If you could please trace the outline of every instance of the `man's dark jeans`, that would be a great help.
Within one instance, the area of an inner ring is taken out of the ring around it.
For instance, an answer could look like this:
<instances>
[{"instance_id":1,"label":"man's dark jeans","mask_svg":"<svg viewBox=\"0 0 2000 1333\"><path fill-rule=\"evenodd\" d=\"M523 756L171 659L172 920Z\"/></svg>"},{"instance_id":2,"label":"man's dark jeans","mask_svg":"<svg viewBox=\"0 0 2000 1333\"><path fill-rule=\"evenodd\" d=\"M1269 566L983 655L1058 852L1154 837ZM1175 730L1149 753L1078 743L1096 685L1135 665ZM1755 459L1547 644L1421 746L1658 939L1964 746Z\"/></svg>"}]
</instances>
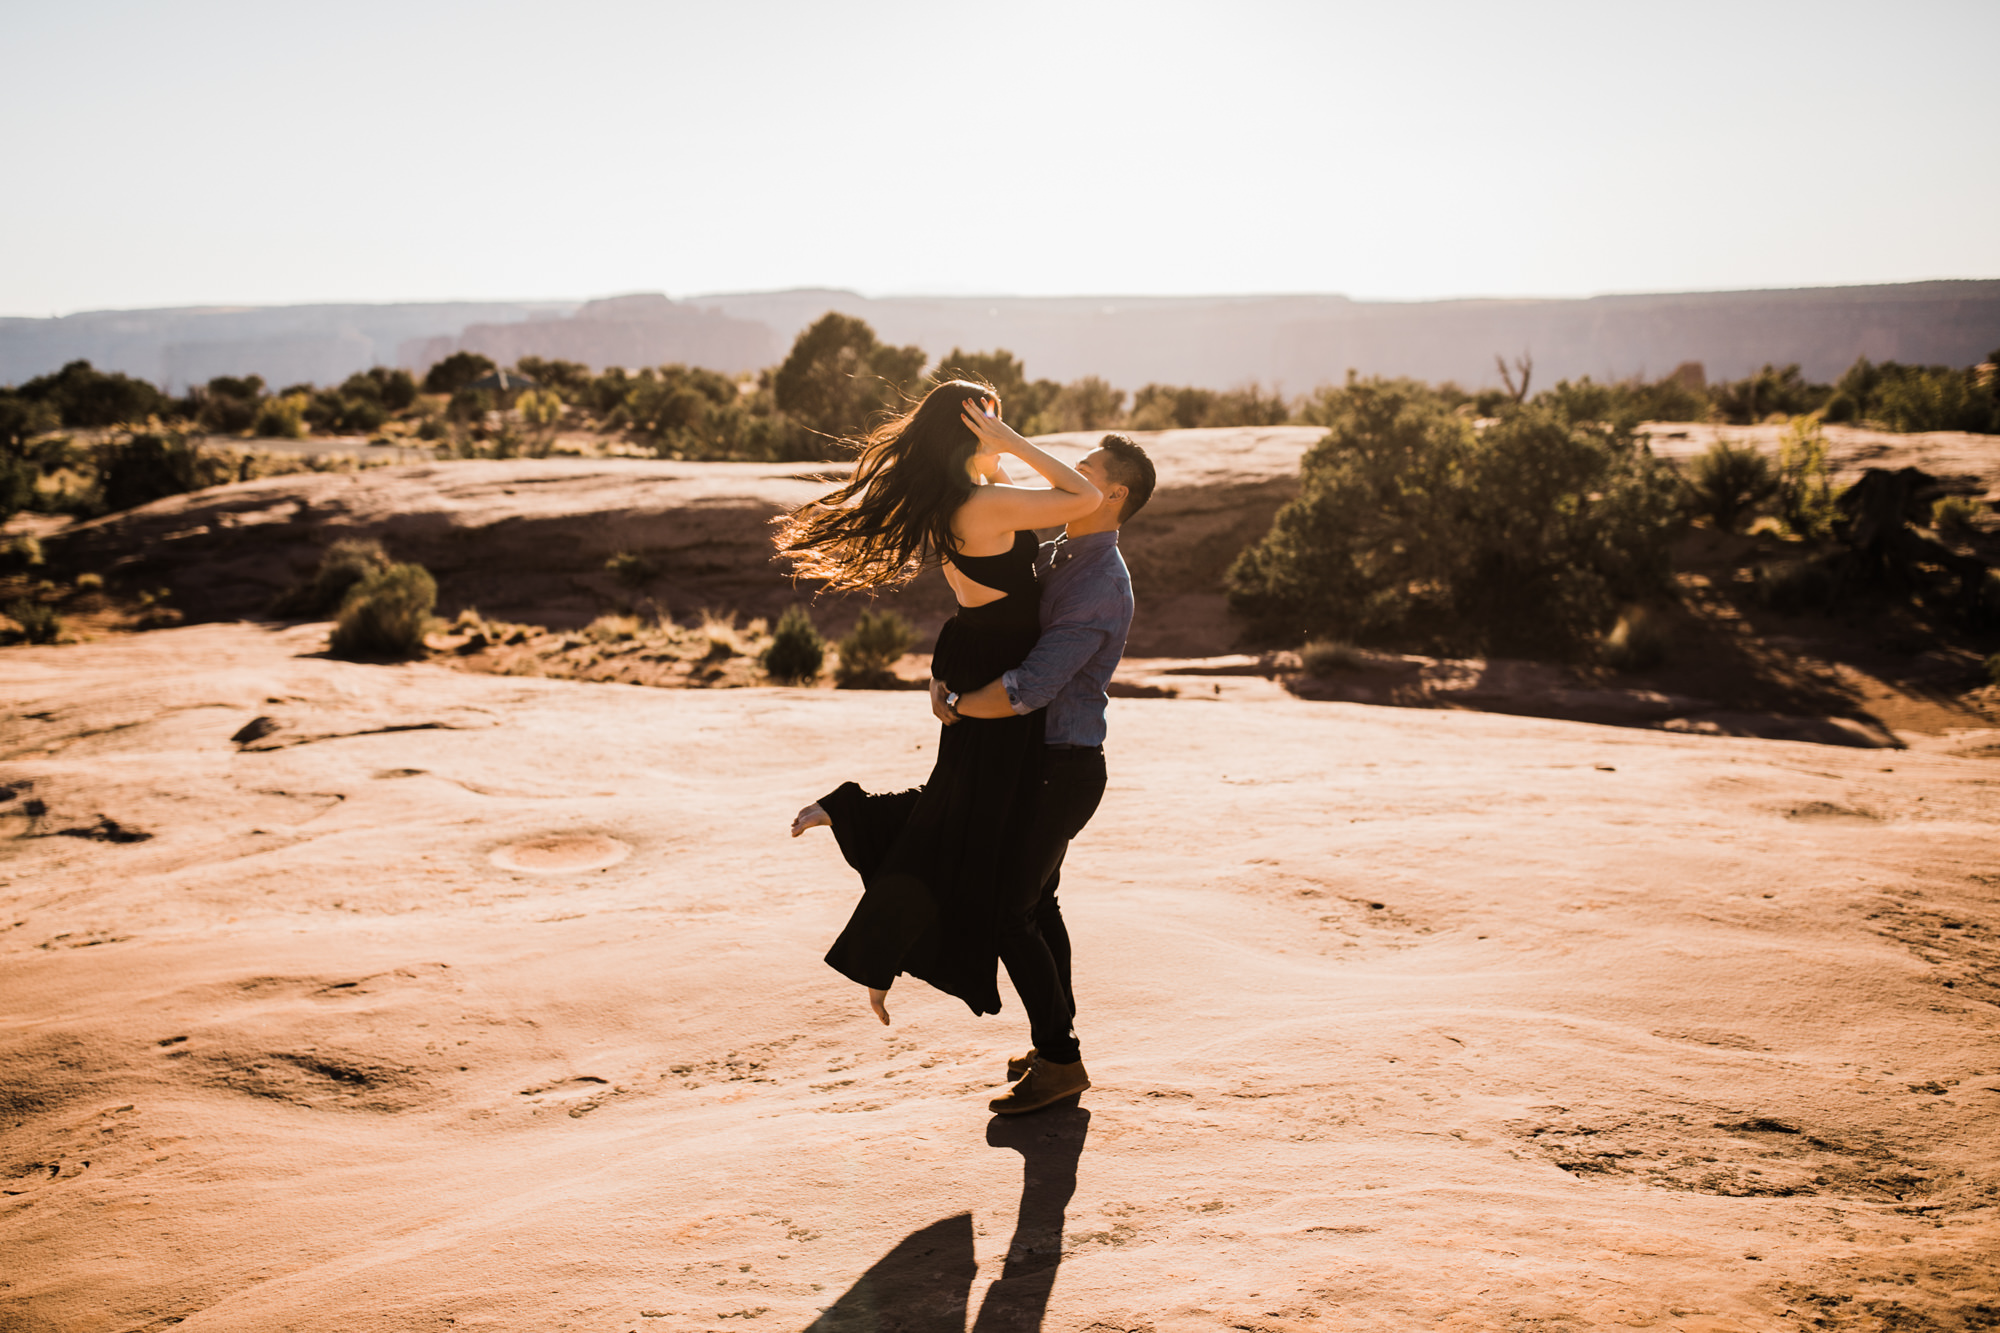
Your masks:
<instances>
[{"instance_id":1,"label":"man's dark jeans","mask_svg":"<svg viewBox=\"0 0 2000 1333\"><path fill-rule=\"evenodd\" d=\"M1027 837L1022 841L1022 872L1006 878L1017 889L1014 899L1002 903L999 927L1000 956L1029 1017L1032 1043L1043 1058L1060 1064L1080 1060L1080 1048L1071 1030L1075 1009L1071 980L1071 946L1057 900L1060 870L1067 846L1095 814L1107 783L1102 750L1052 747L1047 751L1043 784Z\"/></svg>"}]
</instances>

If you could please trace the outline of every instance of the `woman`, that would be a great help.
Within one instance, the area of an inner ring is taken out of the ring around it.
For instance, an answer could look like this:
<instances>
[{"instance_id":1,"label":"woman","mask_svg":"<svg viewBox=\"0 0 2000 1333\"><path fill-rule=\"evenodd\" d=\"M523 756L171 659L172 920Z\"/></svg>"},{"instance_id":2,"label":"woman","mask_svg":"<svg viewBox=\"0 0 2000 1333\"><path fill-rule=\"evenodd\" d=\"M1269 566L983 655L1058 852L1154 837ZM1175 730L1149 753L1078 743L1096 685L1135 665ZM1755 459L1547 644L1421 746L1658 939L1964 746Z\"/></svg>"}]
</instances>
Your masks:
<instances>
[{"instance_id":1,"label":"woman","mask_svg":"<svg viewBox=\"0 0 2000 1333\"><path fill-rule=\"evenodd\" d=\"M1102 503L1096 487L1001 422L999 399L988 386L955 380L937 386L917 407L869 434L851 482L784 519L776 543L798 573L843 590L901 586L932 560L941 562L960 609L938 634L931 673L954 692L971 692L1021 663L1039 636L1034 531L1082 518ZM1039 712L1000 719L965 719L941 730L937 761L923 788L872 796L850 782L798 813L791 834L830 824L844 855L865 881L862 900L827 956L828 964L867 989L873 1012L887 1025L886 993L903 971L963 1000L977 1013L998 1012L995 889L1010 847L1023 831L1040 777L1043 716ZM1000 461L1010 453L1049 482L1049 489L1016 487Z\"/></svg>"}]
</instances>

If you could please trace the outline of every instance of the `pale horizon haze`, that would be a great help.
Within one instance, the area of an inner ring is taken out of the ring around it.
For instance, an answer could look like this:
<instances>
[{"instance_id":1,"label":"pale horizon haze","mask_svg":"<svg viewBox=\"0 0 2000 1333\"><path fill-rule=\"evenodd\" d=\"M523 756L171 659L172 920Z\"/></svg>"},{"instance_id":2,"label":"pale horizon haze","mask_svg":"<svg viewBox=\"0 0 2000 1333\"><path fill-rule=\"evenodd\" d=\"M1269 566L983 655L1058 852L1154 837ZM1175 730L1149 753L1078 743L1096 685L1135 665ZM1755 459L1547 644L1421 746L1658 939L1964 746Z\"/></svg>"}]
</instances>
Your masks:
<instances>
[{"instance_id":1,"label":"pale horizon haze","mask_svg":"<svg viewBox=\"0 0 2000 1333\"><path fill-rule=\"evenodd\" d=\"M1331 293L1388 300L1794 287L2000 276L1999 80L2000 7L1987 0L1649 5L1564 4L1021 3L974 15L921 4L425 3L10 3L5 17L11 76L0 88L11 187L0 217L0 316L185 305L573 299L652 289L675 295L828 286L881 295Z\"/></svg>"}]
</instances>

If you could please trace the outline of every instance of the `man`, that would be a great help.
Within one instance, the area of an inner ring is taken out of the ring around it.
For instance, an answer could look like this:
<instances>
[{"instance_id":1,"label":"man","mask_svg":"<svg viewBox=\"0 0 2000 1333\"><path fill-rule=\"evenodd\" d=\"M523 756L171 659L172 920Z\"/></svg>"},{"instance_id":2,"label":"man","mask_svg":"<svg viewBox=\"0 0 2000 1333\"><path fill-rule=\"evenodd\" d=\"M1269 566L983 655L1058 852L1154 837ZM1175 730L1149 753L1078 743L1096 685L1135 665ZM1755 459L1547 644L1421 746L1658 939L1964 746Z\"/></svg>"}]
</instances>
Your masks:
<instances>
[{"instance_id":1,"label":"man","mask_svg":"<svg viewBox=\"0 0 2000 1333\"><path fill-rule=\"evenodd\" d=\"M1041 637L1022 665L969 694L953 695L939 680L931 682L932 709L947 726L965 717L997 718L1046 708L1044 780L1030 826L1007 880L1013 896L999 904L1000 956L1029 1017L1033 1048L1007 1066L1014 1087L989 1105L999 1115L1035 1111L1090 1087L1075 1034L1070 944L1056 898L1061 864L1068 844L1093 816L1105 789L1106 688L1122 655L1134 610L1129 574L1117 546L1120 527L1146 504L1155 486L1155 466L1138 445L1122 434L1110 434L1076 467L1105 497L1096 512L1067 524L1064 536L1041 547L1036 566L1044 584L1040 602Z\"/></svg>"}]
</instances>

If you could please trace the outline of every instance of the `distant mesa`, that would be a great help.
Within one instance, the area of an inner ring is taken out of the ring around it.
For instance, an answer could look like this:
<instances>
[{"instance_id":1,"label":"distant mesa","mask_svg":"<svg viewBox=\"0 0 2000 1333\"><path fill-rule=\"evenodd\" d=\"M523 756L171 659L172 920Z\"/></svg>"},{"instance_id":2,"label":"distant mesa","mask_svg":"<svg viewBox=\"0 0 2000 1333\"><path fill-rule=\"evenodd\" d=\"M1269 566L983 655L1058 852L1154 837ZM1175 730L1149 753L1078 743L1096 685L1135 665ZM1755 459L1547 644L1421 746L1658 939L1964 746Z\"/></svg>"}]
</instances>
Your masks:
<instances>
[{"instance_id":1,"label":"distant mesa","mask_svg":"<svg viewBox=\"0 0 2000 1333\"><path fill-rule=\"evenodd\" d=\"M730 374L748 373L781 360L785 352L776 333L765 323L731 317L716 310L675 302L661 294L638 294L589 301L568 318L535 319L521 322L471 324L460 335L413 340L399 348L398 363L413 368L426 367L458 351L477 352L505 366L525 356L576 361L598 370L610 366L636 367L674 363L693 365Z\"/></svg>"},{"instance_id":2,"label":"distant mesa","mask_svg":"<svg viewBox=\"0 0 2000 1333\"><path fill-rule=\"evenodd\" d=\"M1254 380L1294 395L1358 372L1482 386L1492 383L1494 354L1531 354L1537 380L1657 378L1686 363L1701 362L1710 380L1726 381L1797 361L1808 381L1829 382L1860 357L1911 364L1970 365L2000 344L2000 280L1952 280L1861 287L1605 296L1592 298L1363 302L1336 295L1169 297L870 297L833 288L707 295L677 301L653 292L582 302L496 302L91 312L50 319L0 319L0 383L17 384L79 358L180 391L217 375L260 374L268 384L335 383L372 365L401 365L419 372L456 350L471 350L510 365L524 355L579 361L597 370L678 362L735 375L776 364L799 332L830 310L864 319L886 343L930 351L1008 349L1040 375L1064 382L1092 374L1129 389L1152 382L1229 390Z\"/></svg>"}]
</instances>

